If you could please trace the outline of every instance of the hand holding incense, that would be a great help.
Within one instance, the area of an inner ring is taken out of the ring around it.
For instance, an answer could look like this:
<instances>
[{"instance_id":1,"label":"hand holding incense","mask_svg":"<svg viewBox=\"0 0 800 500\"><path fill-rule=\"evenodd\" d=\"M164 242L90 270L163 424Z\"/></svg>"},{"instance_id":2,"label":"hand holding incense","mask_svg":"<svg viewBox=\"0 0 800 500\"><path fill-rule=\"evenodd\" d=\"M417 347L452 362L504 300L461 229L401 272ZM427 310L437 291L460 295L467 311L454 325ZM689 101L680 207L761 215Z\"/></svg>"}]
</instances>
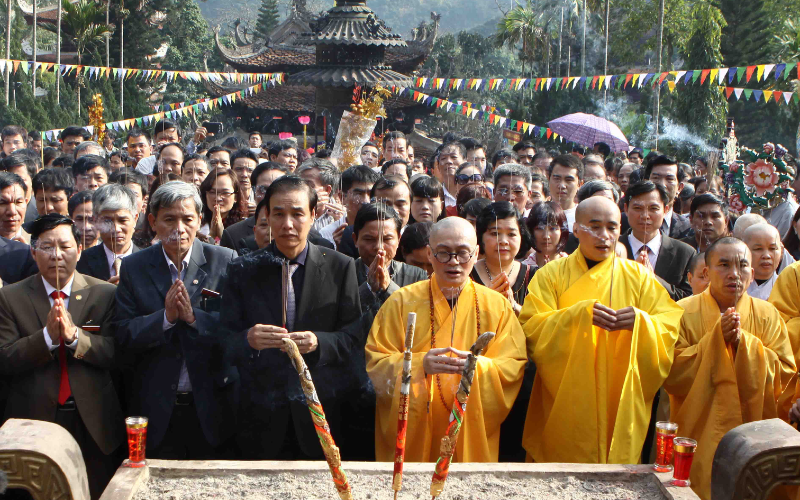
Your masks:
<instances>
[{"instance_id":1,"label":"hand holding incense","mask_svg":"<svg viewBox=\"0 0 800 500\"><path fill-rule=\"evenodd\" d=\"M330 429L328 424L309 371L294 341L284 337L283 342L285 351L289 356L297 373L315 429L331 472L336 490L341 500L352 500L352 495L346 474L342 468L339 450L330 433Z\"/></svg>"},{"instance_id":2,"label":"hand holding incense","mask_svg":"<svg viewBox=\"0 0 800 500\"><path fill-rule=\"evenodd\" d=\"M403 367L400 392L400 399L398 409L398 421L396 447L394 465L394 471L392 487L395 492L395 500L397 497L397 493L402 489L402 478L408 417L411 372L412 350L416 319L416 313L408 313L404 348Z\"/></svg>"},{"instance_id":3,"label":"hand holding incense","mask_svg":"<svg viewBox=\"0 0 800 500\"><path fill-rule=\"evenodd\" d=\"M495 336L495 332L484 332L471 347L458 389L456 393L446 435L441 439L440 457L437 461L431 484L431 495L434 500L443 490L445 482L449 473L449 468L456 446L459 434L465 415L467 402L471 389L478 357Z\"/></svg>"}]
</instances>

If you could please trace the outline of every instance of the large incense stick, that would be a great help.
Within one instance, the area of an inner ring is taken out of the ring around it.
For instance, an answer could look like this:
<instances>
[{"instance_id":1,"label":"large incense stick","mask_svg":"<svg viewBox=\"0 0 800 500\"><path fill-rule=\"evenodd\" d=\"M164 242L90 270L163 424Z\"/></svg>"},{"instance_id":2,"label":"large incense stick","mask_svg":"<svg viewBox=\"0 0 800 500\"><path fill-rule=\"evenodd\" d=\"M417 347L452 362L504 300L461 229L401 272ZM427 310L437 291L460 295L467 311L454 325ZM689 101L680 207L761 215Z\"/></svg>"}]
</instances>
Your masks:
<instances>
[{"instance_id":1,"label":"large incense stick","mask_svg":"<svg viewBox=\"0 0 800 500\"><path fill-rule=\"evenodd\" d=\"M392 487L395 492L394 496L396 500L398 492L402 489L402 479L408 418L409 400L411 373L412 350L416 319L416 313L408 313L404 348L403 365L400 393L400 398L398 408L398 421L393 480Z\"/></svg>"},{"instance_id":2,"label":"large incense stick","mask_svg":"<svg viewBox=\"0 0 800 500\"><path fill-rule=\"evenodd\" d=\"M481 355L488 344L495 336L495 332L484 332L471 347L458 389L456 393L446 435L441 439L440 457L437 461L431 484L431 493L433 500L442 492L449 472L449 468L456 446L460 430L464 420L467 402L471 389L477 362L477 356Z\"/></svg>"},{"instance_id":3,"label":"large incense stick","mask_svg":"<svg viewBox=\"0 0 800 500\"><path fill-rule=\"evenodd\" d=\"M341 465L340 453L330 433L330 429L328 424L309 371L294 341L287 338L282 338L284 346L299 377L300 382L315 429L331 472L336 490L341 500L352 500L352 494L347 477Z\"/></svg>"}]
</instances>

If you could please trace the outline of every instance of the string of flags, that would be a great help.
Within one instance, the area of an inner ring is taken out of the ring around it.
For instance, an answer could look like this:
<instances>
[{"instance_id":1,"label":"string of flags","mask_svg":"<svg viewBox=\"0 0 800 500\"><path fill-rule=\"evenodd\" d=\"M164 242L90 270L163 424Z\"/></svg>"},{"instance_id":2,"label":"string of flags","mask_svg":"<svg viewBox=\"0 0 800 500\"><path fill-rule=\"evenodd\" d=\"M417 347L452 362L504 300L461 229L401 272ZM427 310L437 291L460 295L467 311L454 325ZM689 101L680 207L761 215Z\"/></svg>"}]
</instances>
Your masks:
<instances>
[{"instance_id":1,"label":"string of flags","mask_svg":"<svg viewBox=\"0 0 800 500\"><path fill-rule=\"evenodd\" d=\"M478 108L482 111L487 111L491 113L498 113L498 111L502 111L503 115L507 116L511 113L512 109L500 109L493 106L483 105L476 106L468 101L459 100L454 101L459 105L464 105L472 107Z\"/></svg>"},{"instance_id":2,"label":"string of flags","mask_svg":"<svg viewBox=\"0 0 800 500\"><path fill-rule=\"evenodd\" d=\"M547 127L541 127L527 122L511 119L490 111L480 109L480 106L475 106L470 103L464 104L439 98L425 94L410 88L402 87L392 87L393 93L410 98L417 102L448 112L457 113L475 120L482 120L487 123L500 127L523 133L542 139L565 141L562 137Z\"/></svg>"},{"instance_id":3,"label":"string of flags","mask_svg":"<svg viewBox=\"0 0 800 500\"><path fill-rule=\"evenodd\" d=\"M597 75L581 77L494 78L435 78L419 77L414 80L415 88L439 90L513 91L528 90L545 91L569 89L593 90L639 88L648 85L663 85L666 80L672 91L676 84L690 85L699 81L701 85L713 82L722 85L736 83L741 84L743 79L748 84L754 76L758 82L766 81L772 74L775 81L788 79L792 71L798 72L798 62L766 64L748 66L672 71L657 73L632 73L612 75Z\"/></svg>"},{"instance_id":4,"label":"string of flags","mask_svg":"<svg viewBox=\"0 0 800 500\"><path fill-rule=\"evenodd\" d=\"M800 101L796 92L792 92L763 90L733 87L720 87L720 90L724 93L727 100L731 100L732 95L738 100L753 100L756 102L762 102L767 103L774 101L779 104L784 103L788 105L792 100L796 103Z\"/></svg>"},{"instance_id":5,"label":"string of flags","mask_svg":"<svg viewBox=\"0 0 800 500\"><path fill-rule=\"evenodd\" d=\"M109 78L120 80L137 79L141 81L156 81L165 78L168 83L174 81L178 78L195 82L208 81L219 83L231 83L250 84L273 80L283 83L284 73L257 73L180 71L151 69L123 68L69 64L56 65L55 63L41 62L7 59L0 59L0 69L4 74L15 73L20 70L27 75L33 71L48 72L60 72L62 76L82 73L90 79Z\"/></svg>"},{"instance_id":6,"label":"string of flags","mask_svg":"<svg viewBox=\"0 0 800 500\"><path fill-rule=\"evenodd\" d=\"M223 105L231 105L241 98L251 96L265 89L274 87L278 82L273 79L244 89L215 98L207 99L203 102L187 103L178 103L186 105L143 116L105 123L105 128L120 131L126 131L132 128L149 126L161 120L167 119L176 120L182 117L210 111ZM54 129L41 132L48 141L57 140L62 129ZM92 125L87 127L90 133L94 133Z\"/></svg>"}]
</instances>

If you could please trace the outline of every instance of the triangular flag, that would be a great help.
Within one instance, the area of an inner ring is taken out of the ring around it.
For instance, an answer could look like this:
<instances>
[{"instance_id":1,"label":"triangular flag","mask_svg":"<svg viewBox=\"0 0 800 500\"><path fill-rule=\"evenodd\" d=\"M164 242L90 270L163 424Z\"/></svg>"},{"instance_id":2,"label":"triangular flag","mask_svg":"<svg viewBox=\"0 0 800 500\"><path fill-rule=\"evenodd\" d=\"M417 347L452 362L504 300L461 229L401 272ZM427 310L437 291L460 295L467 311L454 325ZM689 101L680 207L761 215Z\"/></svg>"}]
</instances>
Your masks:
<instances>
[{"instance_id":1,"label":"triangular flag","mask_svg":"<svg viewBox=\"0 0 800 500\"><path fill-rule=\"evenodd\" d=\"M764 94L765 102L769 102L771 100L773 92L771 91L764 90L763 92Z\"/></svg>"},{"instance_id":2,"label":"triangular flag","mask_svg":"<svg viewBox=\"0 0 800 500\"><path fill-rule=\"evenodd\" d=\"M710 70L709 79L709 84L712 84L713 81L716 80L719 72L719 69L715 68Z\"/></svg>"},{"instance_id":3,"label":"triangular flag","mask_svg":"<svg viewBox=\"0 0 800 500\"><path fill-rule=\"evenodd\" d=\"M736 96L737 100L739 100L743 90L742 88L734 88L734 93Z\"/></svg>"},{"instance_id":4,"label":"triangular flag","mask_svg":"<svg viewBox=\"0 0 800 500\"><path fill-rule=\"evenodd\" d=\"M755 66L748 66L746 69L746 82L750 83L749 82L750 80L754 71L755 71L757 67Z\"/></svg>"},{"instance_id":5,"label":"triangular flag","mask_svg":"<svg viewBox=\"0 0 800 500\"><path fill-rule=\"evenodd\" d=\"M755 102L760 102L760 98L762 97L763 93L761 90L756 89L752 91L752 93L755 97ZM745 90L745 94L749 99L749 96L747 90Z\"/></svg>"},{"instance_id":6,"label":"triangular flag","mask_svg":"<svg viewBox=\"0 0 800 500\"><path fill-rule=\"evenodd\" d=\"M769 77L769 75L775 66L775 64L765 64L764 67L763 78L765 79Z\"/></svg>"},{"instance_id":7,"label":"triangular flag","mask_svg":"<svg viewBox=\"0 0 800 500\"><path fill-rule=\"evenodd\" d=\"M793 92L784 92L783 91L782 96L787 105L789 104L792 98Z\"/></svg>"},{"instance_id":8,"label":"triangular flag","mask_svg":"<svg viewBox=\"0 0 800 500\"><path fill-rule=\"evenodd\" d=\"M725 91L726 99L729 99L734 90L734 88L732 87L725 87Z\"/></svg>"},{"instance_id":9,"label":"triangular flag","mask_svg":"<svg viewBox=\"0 0 800 500\"><path fill-rule=\"evenodd\" d=\"M728 83L732 83L734 78L735 78L738 73L738 68L736 67L732 67L728 69Z\"/></svg>"},{"instance_id":10,"label":"triangular flag","mask_svg":"<svg viewBox=\"0 0 800 500\"><path fill-rule=\"evenodd\" d=\"M721 86L724 82L724 80L728 72L728 68L719 68L718 71L718 82Z\"/></svg>"},{"instance_id":11,"label":"triangular flag","mask_svg":"<svg viewBox=\"0 0 800 500\"><path fill-rule=\"evenodd\" d=\"M753 90L751 89L744 89L743 91L745 98L745 100L749 100L751 97L753 93Z\"/></svg>"},{"instance_id":12,"label":"triangular flag","mask_svg":"<svg viewBox=\"0 0 800 500\"><path fill-rule=\"evenodd\" d=\"M764 74L765 69L764 65L757 65L756 68L756 75L757 81L762 81Z\"/></svg>"},{"instance_id":13,"label":"triangular flag","mask_svg":"<svg viewBox=\"0 0 800 500\"><path fill-rule=\"evenodd\" d=\"M782 63L780 63L776 65L775 70L775 80L778 80L785 69L786 68L786 64Z\"/></svg>"},{"instance_id":14,"label":"triangular flag","mask_svg":"<svg viewBox=\"0 0 800 500\"><path fill-rule=\"evenodd\" d=\"M795 62L789 62L791 63L787 63L784 72L784 77L783 75L784 80L786 80L791 72L794 67L795 69L795 67L797 63Z\"/></svg>"},{"instance_id":15,"label":"triangular flag","mask_svg":"<svg viewBox=\"0 0 800 500\"><path fill-rule=\"evenodd\" d=\"M706 78L710 73L712 71L708 69L701 71L700 80L700 84L703 85Z\"/></svg>"},{"instance_id":16,"label":"triangular flag","mask_svg":"<svg viewBox=\"0 0 800 500\"><path fill-rule=\"evenodd\" d=\"M676 86L676 82L672 81L668 81L667 83L669 91L672 92L673 92Z\"/></svg>"},{"instance_id":17,"label":"triangular flag","mask_svg":"<svg viewBox=\"0 0 800 500\"><path fill-rule=\"evenodd\" d=\"M627 74L623 85L623 88L627 87L628 84L631 80L633 76L632 74Z\"/></svg>"},{"instance_id":18,"label":"triangular flag","mask_svg":"<svg viewBox=\"0 0 800 500\"><path fill-rule=\"evenodd\" d=\"M747 67L739 67L738 69L737 67L736 75L737 83L741 83L741 80L745 73L748 69ZM749 73L752 74L752 72Z\"/></svg>"},{"instance_id":19,"label":"triangular flag","mask_svg":"<svg viewBox=\"0 0 800 500\"><path fill-rule=\"evenodd\" d=\"M773 94L773 96L776 102L780 103L780 99L782 94L782 91L774 91Z\"/></svg>"},{"instance_id":20,"label":"triangular flag","mask_svg":"<svg viewBox=\"0 0 800 500\"><path fill-rule=\"evenodd\" d=\"M676 82L679 82L681 79L686 73L686 71L677 71L675 77L676 75Z\"/></svg>"}]
</instances>

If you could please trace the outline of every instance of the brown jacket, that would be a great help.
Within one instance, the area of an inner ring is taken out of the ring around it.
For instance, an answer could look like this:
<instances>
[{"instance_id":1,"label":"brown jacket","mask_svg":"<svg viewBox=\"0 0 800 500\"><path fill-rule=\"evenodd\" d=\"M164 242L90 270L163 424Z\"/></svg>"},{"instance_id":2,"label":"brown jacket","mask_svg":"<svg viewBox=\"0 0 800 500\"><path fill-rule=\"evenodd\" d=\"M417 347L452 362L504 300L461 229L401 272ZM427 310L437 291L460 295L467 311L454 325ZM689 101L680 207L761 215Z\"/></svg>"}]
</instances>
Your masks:
<instances>
[{"instance_id":1,"label":"brown jacket","mask_svg":"<svg viewBox=\"0 0 800 500\"><path fill-rule=\"evenodd\" d=\"M115 286L75 272L68 309L75 325L80 329L76 351L67 348L67 364L71 389L79 413L90 434L103 452L108 455L122 443L124 436L124 422L119 400L109 371L114 367L114 341L111 323L115 307ZM6 411L6 418L23 418L50 421L55 421L60 380L58 349L48 350L43 333L50 307L41 275L37 274L0 290L0 371L11 381ZM101 325L100 332L89 333L81 327L88 325Z\"/></svg>"}]
</instances>

